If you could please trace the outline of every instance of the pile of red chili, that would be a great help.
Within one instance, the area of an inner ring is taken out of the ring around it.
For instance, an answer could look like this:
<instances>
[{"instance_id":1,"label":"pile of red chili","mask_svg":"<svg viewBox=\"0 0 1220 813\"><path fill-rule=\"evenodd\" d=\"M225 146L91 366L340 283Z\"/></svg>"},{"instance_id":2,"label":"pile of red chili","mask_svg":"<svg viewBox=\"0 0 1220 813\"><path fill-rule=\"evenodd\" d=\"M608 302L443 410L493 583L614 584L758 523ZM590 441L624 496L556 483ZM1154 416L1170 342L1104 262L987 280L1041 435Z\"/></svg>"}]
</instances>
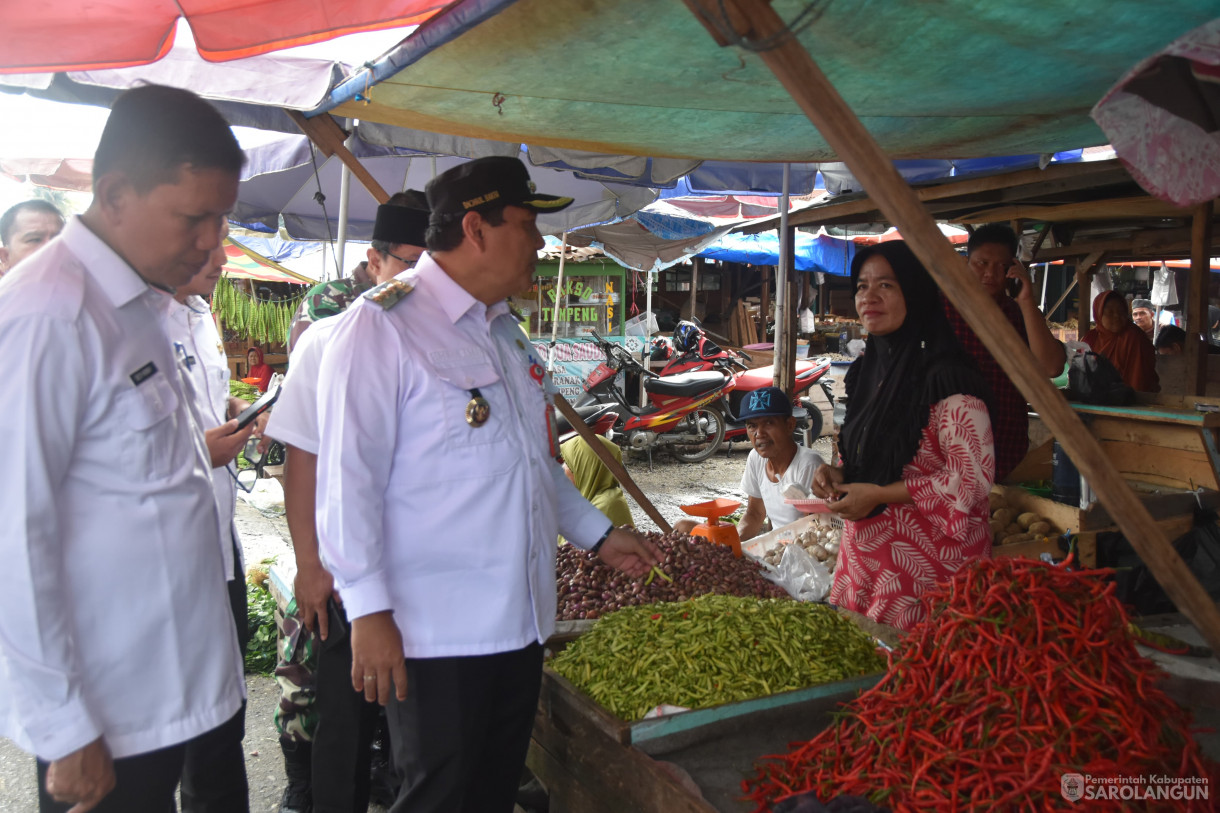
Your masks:
<instances>
[{"instance_id":1,"label":"pile of red chili","mask_svg":"<svg viewBox=\"0 0 1220 813\"><path fill-rule=\"evenodd\" d=\"M975 562L924 599L931 605L928 619L911 631L891 658L884 681L852 702L829 729L785 755L763 757L756 776L742 786L759 811L792 794L814 791L823 802L847 793L862 796L894 810L1045 810L1062 804L1061 775L1072 772L1097 777L1131 776L1210 777L1210 792L1218 792L1216 766L1205 762L1189 729L1189 716L1156 686L1159 668L1136 652L1126 613L1101 571L1075 572L1033 561L1007 558ZM1144 801L1120 803L1138 809L1209 810L1210 801ZM1114 801L1078 802L1079 809L1119 809Z\"/></svg>"}]
</instances>

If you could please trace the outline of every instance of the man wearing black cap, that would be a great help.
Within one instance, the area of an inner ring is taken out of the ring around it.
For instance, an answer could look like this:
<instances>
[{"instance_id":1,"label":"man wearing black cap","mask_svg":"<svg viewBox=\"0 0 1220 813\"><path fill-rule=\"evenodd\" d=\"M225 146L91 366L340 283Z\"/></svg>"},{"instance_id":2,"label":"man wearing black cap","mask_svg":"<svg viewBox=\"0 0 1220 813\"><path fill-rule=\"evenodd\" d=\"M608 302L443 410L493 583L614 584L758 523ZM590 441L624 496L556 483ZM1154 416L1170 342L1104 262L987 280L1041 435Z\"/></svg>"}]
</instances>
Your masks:
<instances>
[{"instance_id":1,"label":"man wearing black cap","mask_svg":"<svg viewBox=\"0 0 1220 813\"><path fill-rule=\"evenodd\" d=\"M423 253L428 217L424 196L415 190L397 194L378 208L372 245L358 271L371 280L367 285L355 278L329 283L316 293L306 315L279 401L265 432L285 444L285 507L297 565L294 587L295 613L281 619L281 660L275 672L283 694L275 715L289 781L281 803L281 813L313 810L317 813L346 813L367 808L370 794L370 745L377 720L377 708L350 689L351 645L342 607L333 601L334 580L319 558L314 517L318 441L317 390L321 358L339 318L326 318L343 312L364 291L410 269ZM359 355L377 351L365 346Z\"/></svg>"},{"instance_id":2,"label":"man wearing black cap","mask_svg":"<svg viewBox=\"0 0 1220 813\"><path fill-rule=\"evenodd\" d=\"M746 424L747 436L752 445L740 486L748 499L746 511L738 527L741 540L751 539L763 531L765 521L770 520L772 529L782 527L801 518L804 514L785 502L784 490L791 485L798 485L808 494L816 470L826 462L812 449L797 444L794 438L796 420L792 413L792 401L780 387L768 387L752 392L743 400L739 416ZM688 534L695 525L696 521L683 519L674 525L677 530Z\"/></svg>"},{"instance_id":3,"label":"man wearing black cap","mask_svg":"<svg viewBox=\"0 0 1220 813\"><path fill-rule=\"evenodd\" d=\"M1132 319L1135 325L1143 331L1150 341L1155 341L1156 325L1156 316L1153 303L1147 299L1134 299L1132 303Z\"/></svg>"},{"instance_id":4,"label":"man wearing black cap","mask_svg":"<svg viewBox=\"0 0 1220 813\"><path fill-rule=\"evenodd\" d=\"M318 542L352 623L353 687L388 707L396 763L405 779L393 813L510 813L533 725L541 677L542 644L554 630L556 534L633 576L644 575L660 557L657 549L632 530L617 529L573 487L558 464L551 405L555 389L507 306L506 297L529 288L542 239L535 222L538 211L560 211L572 200L535 194L523 164L512 158L485 158L454 167L429 183L428 251L412 273L373 289L342 318L323 358L319 391Z\"/></svg>"}]
</instances>

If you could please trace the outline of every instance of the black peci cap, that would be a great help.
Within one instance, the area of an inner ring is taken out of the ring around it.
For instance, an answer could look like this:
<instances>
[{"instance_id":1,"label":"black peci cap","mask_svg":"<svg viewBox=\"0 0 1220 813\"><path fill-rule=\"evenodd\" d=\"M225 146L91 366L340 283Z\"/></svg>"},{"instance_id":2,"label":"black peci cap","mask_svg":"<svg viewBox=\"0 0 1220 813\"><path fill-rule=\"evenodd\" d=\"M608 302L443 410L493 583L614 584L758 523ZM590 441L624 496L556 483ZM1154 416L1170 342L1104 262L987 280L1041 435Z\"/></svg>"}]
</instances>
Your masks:
<instances>
[{"instance_id":1,"label":"black peci cap","mask_svg":"<svg viewBox=\"0 0 1220 813\"><path fill-rule=\"evenodd\" d=\"M558 212L572 204L574 199L537 193L525 166L518 158L496 156L475 159L452 168L434 178L425 188L433 225L442 225L459 218L469 211L474 211L491 206L512 205L528 208L540 212Z\"/></svg>"}]
</instances>

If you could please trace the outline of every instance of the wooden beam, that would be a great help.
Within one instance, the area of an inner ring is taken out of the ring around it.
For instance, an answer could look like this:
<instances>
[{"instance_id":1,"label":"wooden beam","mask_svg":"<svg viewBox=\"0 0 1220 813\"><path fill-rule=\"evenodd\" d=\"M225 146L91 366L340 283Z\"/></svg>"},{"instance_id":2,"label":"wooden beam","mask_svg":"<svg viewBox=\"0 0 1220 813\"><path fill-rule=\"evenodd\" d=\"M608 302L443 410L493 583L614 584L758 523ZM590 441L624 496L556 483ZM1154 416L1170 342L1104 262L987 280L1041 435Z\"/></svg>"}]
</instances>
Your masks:
<instances>
[{"instance_id":1,"label":"wooden beam","mask_svg":"<svg viewBox=\"0 0 1220 813\"><path fill-rule=\"evenodd\" d=\"M1188 334L1185 347L1186 393L1198 396L1206 395L1208 355L1208 336L1210 328L1208 295L1210 276L1210 250L1212 239L1212 224L1213 202L1209 201L1196 208L1193 219L1191 242L1191 264L1186 300Z\"/></svg>"},{"instance_id":2,"label":"wooden beam","mask_svg":"<svg viewBox=\"0 0 1220 813\"><path fill-rule=\"evenodd\" d=\"M1052 260L1083 256L1099 250L1114 254L1127 255L1156 254L1190 251L1191 228L1174 228L1172 229L1149 229L1137 232L1130 237L1074 243L1069 245L1044 249L1040 255L1040 261L1047 262Z\"/></svg>"},{"instance_id":3,"label":"wooden beam","mask_svg":"<svg viewBox=\"0 0 1220 813\"><path fill-rule=\"evenodd\" d=\"M602 443L599 438L561 394L556 393L554 397L554 406L569 422L578 434L587 442L591 449L607 467L623 487L636 501L645 512L657 525L664 534L672 531L672 527L640 489L623 466Z\"/></svg>"},{"instance_id":4,"label":"wooden beam","mask_svg":"<svg viewBox=\"0 0 1220 813\"><path fill-rule=\"evenodd\" d=\"M385 203L391 197L380 184L348 149L344 143L348 135L330 114L323 114L309 119L298 111L284 110L326 157L336 156L342 161L379 204Z\"/></svg>"},{"instance_id":5,"label":"wooden beam","mask_svg":"<svg viewBox=\"0 0 1220 813\"><path fill-rule=\"evenodd\" d=\"M757 336L760 342L766 342L766 324L767 316L770 310L771 302L771 284L772 268L764 265L761 269L762 277L759 320Z\"/></svg>"},{"instance_id":6,"label":"wooden beam","mask_svg":"<svg viewBox=\"0 0 1220 813\"><path fill-rule=\"evenodd\" d=\"M1051 223L1045 223L1036 240L1032 248L1029 261L1029 264L1035 264L1038 260L1039 253L1051 231Z\"/></svg>"},{"instance_id":7,"label":"wooden beam","mask_svg":"<svg viewBox=\"0 0 1220 813\"><path fill-rule=\"evenodd\" d=\"M698 319L697 310L697 293L699 273L701 269L702 262L702 258L696 257L692 261L690 299L689 303L690 311L690 318L692 321Z\"/></svg>"},{"instance_id":8,"label":"wooden beam","mask_svg":"<svg viewBox=\"0 0 1220 813\"><path fill-rule=\"evenodd\" d=\"M1181 209L1156 198L1144 196L1073 202L1059 205L1043 205L1026 203L989 209L959 218L962 223L987 223L1024 218L1048 222L1096 219L1147 218L1179 218L1189 216L1189 210Z\"/></svg>"},{"instance_id":9,"label":"wooden beam","mask_svg":"<svg viewBox=\"0 0 1220 813\"><path fill-rule=\"evenodd\" d=\"M1122 182L1134 183L1117 160L1099 162L1049 165L1045 170L1033 169L924 186L913 190L920 200L926 202L961 198L969 200L970 196L988 196L995 200L979 199L978 205L985 206L1012 200L1019 200ZM881 211L879 206L870 195L816 206L790 213L790 224L803 226L824 223L837 218L847 218ZM741 228L742 234L769 231L775 229L778 216L772 216Z\"/></svg>"},{"instance_id":10,"label":"wooden beam","mask_svg":"<svg viewBox=\"0 0 1220 813\"><path fill-rule=\"evenodd\" d=\"M723 24L722 8L731 7L739 20L736 32L753 40L775 43L758 54L831 147L876 199L891 222L898 227L917 256L923 261L946 294L1036 410L1121 527L1124 534L1181 611L1192 620L1212 649L1220 651L1220 611L1118 472L1108 462L1100 446L1043 373L1028 347L981 286L922 206L919 196L910 188L864 126L766 0L684 0L697 17L709 25Z\"/></svg>"}]
</instances>

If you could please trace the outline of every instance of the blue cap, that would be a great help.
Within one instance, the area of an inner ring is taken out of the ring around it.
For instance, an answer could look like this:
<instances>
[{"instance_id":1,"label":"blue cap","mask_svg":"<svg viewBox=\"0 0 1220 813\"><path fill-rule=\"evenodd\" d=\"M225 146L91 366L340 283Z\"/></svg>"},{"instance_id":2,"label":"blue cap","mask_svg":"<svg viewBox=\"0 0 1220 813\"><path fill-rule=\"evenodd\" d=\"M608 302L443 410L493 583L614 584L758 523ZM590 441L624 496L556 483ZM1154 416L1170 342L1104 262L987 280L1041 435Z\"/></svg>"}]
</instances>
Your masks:
<instances>
[{"instance_id":1,"label":"blue cap","mask_svg":"<svg viewBox=\"0 0 1220 813\"><path fill-rule=\"evenodd\" d=\"M792 415L793 405L785 392L780 388L772 386L757 390L749 394L743 399L739 418L743 421L764 417L788 417Z\"/></svg>"}]
</instances>

